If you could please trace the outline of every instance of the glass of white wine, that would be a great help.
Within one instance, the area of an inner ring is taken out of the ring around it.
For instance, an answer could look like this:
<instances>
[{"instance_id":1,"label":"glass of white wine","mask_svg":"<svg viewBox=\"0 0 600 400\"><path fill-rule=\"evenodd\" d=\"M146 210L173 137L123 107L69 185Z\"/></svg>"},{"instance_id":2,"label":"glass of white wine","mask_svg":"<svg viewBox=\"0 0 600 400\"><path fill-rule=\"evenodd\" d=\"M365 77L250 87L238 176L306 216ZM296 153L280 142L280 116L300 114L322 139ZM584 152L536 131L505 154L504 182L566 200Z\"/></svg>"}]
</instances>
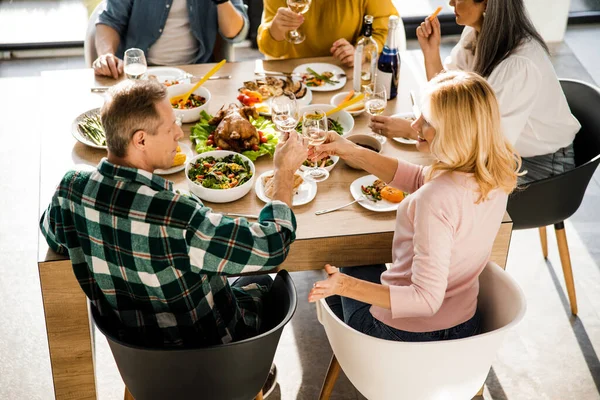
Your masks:
<instances>
[{"instance_id":1,"label":"glass of white wine","mask_svg":"<svg viewBox=\"0 0 600 400\"><path fill-rule=\"evenodd\" d=\"M147 64L144 52L140 49L136 48L131 48L126 50L124 56L124 71L128 79L141 79L145 76L147 69Z\"/></svg>"},{"instance_id":2,"label":"glass of white wine","mask_svg":"<svg viewBox=\"0 0 600 400\"><path fill-rule=\"evenodd\" d=\"M271 110L271 117L273 122L282 133L285 134L295 129L298 124L298 107L296 99L292 93L278 96L272 98L270 106ZM279 140L287 139L287 135L281 135L280 133Z\"/></svg>"},{"instance_id":3,"label":"glass of white wine","mask_svg":"<svg viewBox=\"0 0 600 400\"><path fill-rule=\"evenodd\" d=\"M324 143L327 137L328 122L325 112L321 110L316 110L304 113L302 124L302 134L307 140L309 146L317 146ZM329 177L329 171L322 167L318 167L318 161L313 166L305 171L304 176L305 179L316 182L321 182L325 180Z\"/></svg>"},{"instance_id":4,"label":"glass of white wine","mask_svg":"<svg viewBox=\"0 0 600 400\"><path fill-rule=\"evenodd\" d=\"M367 112L372 116L381 115L385 111L387 104L387 95L385 87L383 85L375 83L365 88L365 108ZM374 137L383 144L388 139L384 136L375 132L373 132Z\"/></svg>"},{"instance_id":5,"label":"glass of white wine","mask_svg":"<svg viewBox=\"0 0 600 400\"><path fill-rule=\"evenodd\" d=\"M287 4L289 9L294 12L298 14L304 14L310 9L311 0L287 0ZM286 32L286 40L291 43L296 44L302 43L306 37L304 33L296 29Z\"/></svg>"}]
</instances>

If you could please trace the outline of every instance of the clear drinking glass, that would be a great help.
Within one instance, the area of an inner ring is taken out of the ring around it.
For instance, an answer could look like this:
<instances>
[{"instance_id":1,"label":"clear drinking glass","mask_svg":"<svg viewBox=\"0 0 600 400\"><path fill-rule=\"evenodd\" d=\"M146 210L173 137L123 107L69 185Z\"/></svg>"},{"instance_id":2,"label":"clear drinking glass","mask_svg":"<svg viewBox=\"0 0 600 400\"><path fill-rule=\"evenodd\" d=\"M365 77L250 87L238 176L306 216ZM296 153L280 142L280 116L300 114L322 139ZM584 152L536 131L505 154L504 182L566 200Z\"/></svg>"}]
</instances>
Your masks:
<instances>
[{"instance_id":1,"label":"clear drinking glass","mask_svg":"<svg viewBox=\"0 0 600 400\"><path fill-rule=\"evenodd\" d=\"M365 87L365 108L368 113L373 116L380 115L385 111L387 104L387 95L385 87L382 85L376 83ZM387 138L376 132L371 132L377 140L382 143L382 144L386 142Z\"/></svg>"},{"instance_id":2,"label":"clear drinking glass","mask_svg":"<svg viewBox=\"0 0 600 400\"><path fill-rule=\"evenodd\" d=\"M327 117L324 111L320 110L316 110L314 111L306 112L303 116L302 134L307 140L309 146L317 146L321 144L326 140L328 127ZM325 168L319 167L317 161L313 166L304 172L304 178L311 181L320 182L325 180L329 177L329 173Z\"/></svg>"},{"instance_id":3,"label":"clear drinking glass","mask_svg":"<svg viewBox=\"0 0 600 400\"><path fill-rule=\"evenodd\" d=\"M298 14L303 14L307 12L310 8L311 0L287 0L287 4L289 9L294 12ZM296 44L302 43L306 37L304 33L297 30L294 30L286 32L286 40L291 43Z\"/></svg>"},{"instance_id":4,"label":"clear drinking glass","mask_svg":"<svg viewBox=\"0 0 600 400\"><path fill-rule=\"evenodd\" d=\"M271 114L273 122L282 133L287 133L294 130L298 123L298 107L296 99L293 94L287 94L278 96L272 98L270 108L271 106ZM279 140L286 139L288 135L281 135L280 133Z\"/></svg>"},{"instance_id":5,"label":"clear drinking glass","mask_svg":"<svg viewBox=\"0 0 600 400\"><path fill-rule=\"evenodd\" d=\"M147 69L147 64L144 52L140 49L136 48L131 48L126 50L124 56L124 71L128 79L141 79L145 76Z\"/></svg>"}]
</instances>

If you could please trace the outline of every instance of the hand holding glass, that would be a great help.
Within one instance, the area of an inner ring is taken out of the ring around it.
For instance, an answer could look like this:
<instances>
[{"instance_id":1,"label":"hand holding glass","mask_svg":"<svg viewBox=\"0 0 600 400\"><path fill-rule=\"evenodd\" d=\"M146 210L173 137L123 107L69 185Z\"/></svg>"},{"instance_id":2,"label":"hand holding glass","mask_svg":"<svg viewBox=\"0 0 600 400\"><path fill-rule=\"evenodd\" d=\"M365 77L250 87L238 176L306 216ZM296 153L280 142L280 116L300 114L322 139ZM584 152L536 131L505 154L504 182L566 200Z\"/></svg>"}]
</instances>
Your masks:
<instances>
[{"instance_id":1,"label":"hand holding glass","mask_svg":"<svg viewBox=\"0 0 600 400\"><path fill-rule=\"evenodd\" d=\"M135 48L131 48L126 50L124 56L124 71L128 79L142 79L147 71L147 64L146 59L144 53L141 49Z\"/></svg>"},{"instance_id":2,"label":"hand holding glass","mask_svg":"<svg viewBox=\"0 0 600 400\"><path fill-rule=\"evenodd\" d=\"M365 93L365 106L367 113L373 116L380 115L384 112L387 105L387 94L384 86L382 85L374 84L366 88ZM383 143L387 140L386 137L374 132L372 133L379 142Z\"/></svg>"},{"instance_id":3,"label":"hand holding glass","mask_svg":"<svg viewBox=\"0 0 600 400\"><path fill-rule=\"evenodd\" d=\"M287 0L287 4L289 9L294 12L298 14L303 14L307 12L310 8L311 0ZM305 34L297 30L292 30L287 32L286 33L286 40L291 43L296 44L302 43L306 38Z\"/></svg>"},{"instance_id":4,"label":"hand holding glass","mask_svg":"<svg viewBox=\"0 0 600 400\"><path fill-rule=\"evenodd\" d=\"M327 117L323 111L319 110L304 113L303 117L302 134L307 140L309 146L317 146L324 143L327 137L327 132L328 126ZM319 167L316 162L313 166L305 171L304 176L307 180L318 182L324 181L329 177L329 173L325 168Z\"/></svg>"}]
</instances>

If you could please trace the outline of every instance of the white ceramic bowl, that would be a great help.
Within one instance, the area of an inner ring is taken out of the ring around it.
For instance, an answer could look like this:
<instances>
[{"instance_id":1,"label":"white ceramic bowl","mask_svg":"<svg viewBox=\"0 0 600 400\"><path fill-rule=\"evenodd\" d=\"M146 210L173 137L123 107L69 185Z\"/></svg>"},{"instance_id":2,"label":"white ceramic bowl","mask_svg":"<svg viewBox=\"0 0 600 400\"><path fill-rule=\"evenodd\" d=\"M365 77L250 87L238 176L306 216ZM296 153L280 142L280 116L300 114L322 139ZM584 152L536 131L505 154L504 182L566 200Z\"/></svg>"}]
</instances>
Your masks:
<instances>
[{"instance_id":1,"label":"white ceramic bowl","mask_svg":"<svg viewBox=\"0 0 600 400\"><path fill-rule=\"evenodd\" d=\"M341 110L328 117L340 123L344 131L343 136L347 136L354 128L354 119L347 111ZM313 112L316 110L321 110L327 112L335 108L334 106L325 104L312 104L314 105L305 106L300 108L299 113L300 119L302 116L305 112Z\"/></svg>"},{"instance_id":2,"label":"white ceramic bowl","mask_svg":"<svg viewBox=\"0 0 600 400\"><path fill-rule=\"evenodd\" d=\"M192 92L203 97L207 100L204 105L190 109L174 109L175 115L181 118L183 123L189 123L197 121L200 119L200 112L208 108L208 105L211 99L211 94L209 90L203 87L201 87ZM167 91L169 99L175 96L183 94L192 89L195 84L187 83L181 83L167 87Z\"/></svg>"},{"instance_id":3,"label":"white ceramic bowl","mask_svg":"<svg viewBox=\"0 0 600 400\"><path fill-rule=\"evenodd\" d=\"M254 185L256 172L254 163L244 155L230 151L222 150L217 150L200 154L187 161L185 172L186 180L187 180L190 191L203 200L215 203L224 203L236 201L246 195ZM206 188L192 181L189 177L189 172L191 165L195 163L197 159L205 158L211 156L217 159L220 159L232 154L237 154L246 162L250 165L252 175L251 179L240 186L229 189L214 189Z\"/></svg>"},{"instance_id":4,"label":"white ceramic bowl","mask_svg":"<svg viewBox=\"0 0 600 400\"><path fill-rule=\"evenodd\" d=\"M364 100L344 110L353 116L357 116L364 112L365 110L364 104ZM341 103L346 97L350 92L346 91L347 92L342 92L335 95L331 97L330 104L333 106L337 106L341 104ZM358 107L362 107L355 110L353 109Z\"/></svg>"},{"instance_id":5,"label":"white ceramic bowl","mask_svg":"<svg viewBox=\"0 0 600 400\"><path fill-rule=\"evenodd\" d=\"M382 145L374 136L365 134L355 134L347 137L347 139L357 144L370 146L370 147L375 149L377 153L381 153L382 149ZM345 159L346 164L350 167L354 169L362 169L358 165L354 164L351 160Z\"/></svg>"},{"instance_id":6,"label":"white ceramic bowl","mask_svg":"<svg viewBox=\"0 0 600 400\"><path fill-rule=\"evenodd\" d=\"M338 157L340 156L332 156L330 157L333 162L334 163L326 167L323 168L330 172L337 164L340 158ZM308 169L310 169L311 168L303 165L301 165L300 168L300 170L304 171Z\"/></svg>"}]
</instances>

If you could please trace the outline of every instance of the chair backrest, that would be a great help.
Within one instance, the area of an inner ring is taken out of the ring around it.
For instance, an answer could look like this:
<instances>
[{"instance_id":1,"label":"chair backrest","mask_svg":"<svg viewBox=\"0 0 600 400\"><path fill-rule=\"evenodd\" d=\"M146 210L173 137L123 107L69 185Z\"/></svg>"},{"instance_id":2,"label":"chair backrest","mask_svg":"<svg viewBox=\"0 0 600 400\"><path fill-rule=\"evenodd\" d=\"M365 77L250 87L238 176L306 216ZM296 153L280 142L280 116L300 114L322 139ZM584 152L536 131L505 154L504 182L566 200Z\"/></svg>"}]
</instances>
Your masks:
<instances>
[{"instance_id":1,"label":"chair backrest","mask_svg":"<svg viewBox=\"0 0 600 400\"><path fill-rule=\"evenodd\" d=\"M477 393L486 378L497 351L507 331L522 319L526 308L524 295L514 280L496 264L490 262L479 277L480 291L478 300L484 327L483 333L469 338L444 341L411 343L378 339L356 331L335 316L324 300L317 303L317 312L319 320L323 325L334 353L346 375L356 388L368 399L374 400L385 399L438 400L445 399L470 399Z\"/></svg>"},{"instance_id":2,"label":"chair backrest","mask_svg":"<svg viewBox=\"0 0 600 400\"><path fill-rule=\"evenodd\" d=\"M84 42L84 55L85 63L87 68L91 68L93 63L98 56L96 51L95 42L96 28L96 24L98 17L101 12L105 10L106 6L106 0L103 0L96 6L89 18L88 23L86 34Z\"/></svg>"},{"instance_id":3,"label":"chair backrest","mask_svg":"<svg viewBox=\"0 0 600 400\"><path fill-rule=\"evenodd\" d=\"M265 332L257 336L230 344L193 349L159 349L143 348L124 343L112 335L110 327L102 326L103 322L93 307L92 314L97 326L107 338L118 368L125 384L134 398L139 400L204 398L214 400L246 400L253 399L261 389L267 378L283 328L291 319L296 309L297 299L295 287L287 271L283 270L277 274L269 294L265 300Z\"/></svg>"},{"instance_id":4,"label":"chair backrest","mask_svg":"<svg viewBox=\"0 0 600 400\"><path fill-rule=\"evenodd\" d=\"M600 162L600 89L584 82L572 80L561 80L560 82L572 113L579 120L581 127L574 140L574 145L576 168L563 174L528 184L525 188L516 190L509 198L507 210L513 221L513 229L526 229L549 225L561 222L568 218L577 210L580 205L590 180Z\"/></svg>"}]
</instances>

